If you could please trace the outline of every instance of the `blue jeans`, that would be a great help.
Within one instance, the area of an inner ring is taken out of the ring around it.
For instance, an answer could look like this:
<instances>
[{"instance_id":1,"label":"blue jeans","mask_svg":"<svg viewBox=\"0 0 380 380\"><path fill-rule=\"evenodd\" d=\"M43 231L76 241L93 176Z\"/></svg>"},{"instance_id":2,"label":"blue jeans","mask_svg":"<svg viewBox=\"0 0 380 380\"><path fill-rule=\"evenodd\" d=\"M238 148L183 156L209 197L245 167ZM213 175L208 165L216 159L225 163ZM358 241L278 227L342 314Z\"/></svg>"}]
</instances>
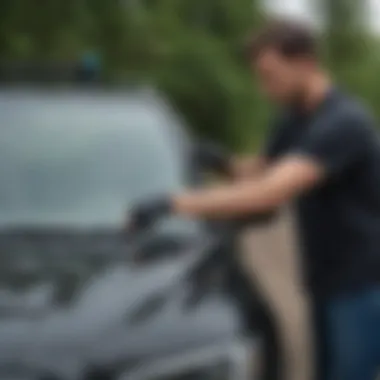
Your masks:
<instances>
[{"instance_id":1,"label":"blue jeans","mask_svg":"<svg viewBox=\"0 0 380 380\"><path fill-rule=\"evenodd\" d=\"M325 301L322 310L320 317L323 327L318 333L326 335L322 338L326 346L322 353L325 357L325 373L322 379L335 380L374 380L380 368L380 286L352 294L339 296Z\"/></svg>"}]
</instances>

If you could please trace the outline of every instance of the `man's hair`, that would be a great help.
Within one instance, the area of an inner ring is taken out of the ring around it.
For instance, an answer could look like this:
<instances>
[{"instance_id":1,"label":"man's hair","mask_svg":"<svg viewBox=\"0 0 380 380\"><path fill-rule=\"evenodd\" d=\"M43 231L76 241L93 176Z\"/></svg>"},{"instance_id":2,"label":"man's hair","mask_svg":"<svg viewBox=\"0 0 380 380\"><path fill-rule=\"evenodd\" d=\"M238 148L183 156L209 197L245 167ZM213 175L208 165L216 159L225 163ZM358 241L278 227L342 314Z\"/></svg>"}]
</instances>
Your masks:
<instances>
[{"instance_id":1,"label":"man's hair","mask_svg":"<svg viewBox=\"0 0 380 380\"><path fill-rule=\"evenodd\" d=\"M287 20L274 20L267 24L259 33L255 33L250 39L246 47L246 55L249 60L255 59L264 50L270 48L276 50L283 56L287 58L309 57L316 58L318 54L318 46L317 38L313 30L303 23L297 21Z\"/></svg>"}]
</instances>

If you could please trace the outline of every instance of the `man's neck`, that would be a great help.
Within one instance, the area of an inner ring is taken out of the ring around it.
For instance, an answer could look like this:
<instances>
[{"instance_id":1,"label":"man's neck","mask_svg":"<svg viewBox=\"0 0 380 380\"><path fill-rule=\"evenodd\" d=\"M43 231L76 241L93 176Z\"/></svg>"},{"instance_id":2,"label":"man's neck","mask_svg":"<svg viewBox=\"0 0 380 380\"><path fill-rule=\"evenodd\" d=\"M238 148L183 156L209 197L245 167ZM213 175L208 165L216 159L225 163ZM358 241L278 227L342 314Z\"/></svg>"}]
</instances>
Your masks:
<instances>
[{"instance_id":1,"label":"man's neck","mask_svg":"<svg viewBox=\"0 0 380 380\"><path fill-rule=\"evenodd\" d=\"M319 72L312 77L309 82L306 89L304 99L304 109L311 112L317 109L326 98L326 97L331 90L332 84L330 78L324 72Z\"/></svg>"}]
</instances>

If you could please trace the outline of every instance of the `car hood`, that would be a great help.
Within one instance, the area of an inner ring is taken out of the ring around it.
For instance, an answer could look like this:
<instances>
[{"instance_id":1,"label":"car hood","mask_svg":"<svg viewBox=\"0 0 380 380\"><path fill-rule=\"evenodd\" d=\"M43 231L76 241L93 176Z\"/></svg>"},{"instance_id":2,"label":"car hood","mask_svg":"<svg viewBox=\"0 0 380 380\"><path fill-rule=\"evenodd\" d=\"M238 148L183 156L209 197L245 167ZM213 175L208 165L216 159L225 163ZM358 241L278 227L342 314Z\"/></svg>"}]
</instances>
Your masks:
<instances>
[{"instance_id":1,"label":"car hood","mask_svg":"<svg viewBox=\"0 0 380 380\"><path fill-rule=\"evenodd\" d=\"M13 255L4 254L0 295L0 373L27 373L27 378L33 378L31 374L53 374L60 379L78 379L88 365L101 365L108 366L114 363L134 363L156 354L222 339L228 339L236 332L237 322L234 310L223 297L209 296L190 310L183 306L189 290L186 285L180 286L177 277L185 270L186 260L179 258L135 268L126 258L127 253L124 246L124 256L114 253L123 246L110 236L96 237L96 250L90 248L91 238L60 236L35 239L24 239L4 237L0 243L3 252L11 252L4 248L14 246ZM178 289L169 296L164 295L173 288L176 283Z\"/></svg>"}]
</instances>

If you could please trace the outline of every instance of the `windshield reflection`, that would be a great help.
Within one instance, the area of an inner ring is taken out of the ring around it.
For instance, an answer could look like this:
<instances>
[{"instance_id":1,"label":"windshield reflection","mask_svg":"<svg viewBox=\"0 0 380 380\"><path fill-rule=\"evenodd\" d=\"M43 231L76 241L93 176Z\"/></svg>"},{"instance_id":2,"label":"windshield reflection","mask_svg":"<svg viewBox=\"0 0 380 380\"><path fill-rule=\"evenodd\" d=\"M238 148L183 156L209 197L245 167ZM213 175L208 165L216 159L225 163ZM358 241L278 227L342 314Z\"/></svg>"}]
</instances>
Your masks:
<instances>
[{"instance_id":1,"label":"windshield reflection","mask_svg":"<svg viewBox=\"0 0 380 380\"><path fill-rule=\"evenodd\" d=\"M182 161L175 153L165 126L167 115L161 114L137 104L105 104L99 101L84 101L80 102L51 100L47 102L30 101L15 105L12 113L12 104L0 102L0 177L0 225L53 225L114 225L122 221L127 206L138 199L152 194L171 191L184 185Z\"/></svg>"}]
</instances>

